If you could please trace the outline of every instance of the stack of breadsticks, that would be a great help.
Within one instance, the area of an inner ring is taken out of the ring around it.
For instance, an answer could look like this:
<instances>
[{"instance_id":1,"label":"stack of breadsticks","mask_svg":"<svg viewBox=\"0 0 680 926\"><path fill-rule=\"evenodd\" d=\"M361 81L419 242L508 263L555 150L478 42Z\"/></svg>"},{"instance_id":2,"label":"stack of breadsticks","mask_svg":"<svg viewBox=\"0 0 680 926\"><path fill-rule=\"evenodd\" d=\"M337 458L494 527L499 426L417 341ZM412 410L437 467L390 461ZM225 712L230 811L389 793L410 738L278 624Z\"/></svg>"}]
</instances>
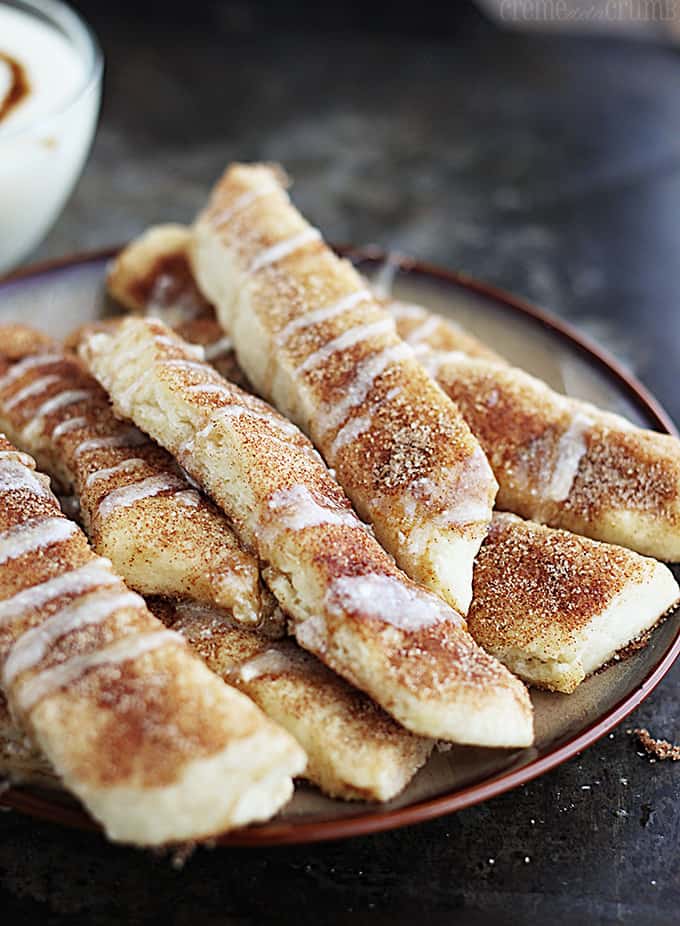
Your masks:
<instances>
[{"instance_id":1,"label":"stack of breadsticks","mask_svg":"<svg viewBox=\"0 0 680 926\"><path fill-rule=\"evenodd\" d=\"M647 633L677 603L680 591L662 559L680 559L680 444L583 403L559 396L444 320L417 307L381 301L348 262L339 259L291 205L280 170L236 164L227 171L193 228L155 228L121 252L109 272L110 293L133 314L75 332L65 346L19 324L0 329L0 427L9 439L0 450L0 681L9 712L0 703L0 768L17 779L54 782L73 792L113 838L146 846L194 840L272 816L292 794L294 776L304 776L332 797L386 801L405 787L437 742L520 748L533 741L532 707L524 682L565 693ZM64 498L87 536L63 515L34 461Z\"/></svg>"}]
</instances>

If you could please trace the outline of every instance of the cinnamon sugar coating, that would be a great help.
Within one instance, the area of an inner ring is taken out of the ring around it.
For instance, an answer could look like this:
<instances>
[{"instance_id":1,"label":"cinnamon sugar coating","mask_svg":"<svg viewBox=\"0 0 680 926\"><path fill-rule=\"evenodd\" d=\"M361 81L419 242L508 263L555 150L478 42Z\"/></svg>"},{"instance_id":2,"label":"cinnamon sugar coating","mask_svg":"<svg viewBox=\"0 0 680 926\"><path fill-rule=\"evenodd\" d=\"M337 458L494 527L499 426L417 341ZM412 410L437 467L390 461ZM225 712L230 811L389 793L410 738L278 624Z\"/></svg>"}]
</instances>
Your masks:
<instances>
[{"instance_id":1,"label":"cinnamon sugar coating","mask_svg":"<svg viewBox=\"0 0 680 926\"><path fill-rule=\"evenodd\" d=\"M178 635L170 633L110 570L110 563L95 556L79 529L62 515L57 502L40 479L33 485L33 466L2 436L0 446L0 675L11 711L65 783L115 839L153 845L175 839L203 837L242 822L244 811L254 820L272 812L292 786L290 775L302 770L301 750L242 695L226 686L186 649ZM233 775L235 791L228 799L215 800L207 816L202 789L229 774L238 753L253 775L263 772L262 761L250 751L262 736L272 741L273 754L266 762L278 773L270 794L252 786L252 804L241 771Z\"/></svg>"},{"instance_id":2,"label":"cinnamon sugar coating","mask_svg":"<svg viewBox=\"0 0 680 926\"><path fill-rule=\"evenodd\" d=\"M193 598L230 610L236 618L252 624L275 619L275 604L260 582L258 561L242 548L222 514L184 478L172 457L140 432L115 417L107 395L74 355L52 346L49 353L32 353L29 346L31 329L16 326L10 329L0 327L0 425L13 439L35 455L42 467L53 476L63 493L75 495L80 507L80 516L96 551L112 560L116 569L132 587L143 593ZM40 416L40 409L69 394L80 399ZM22 358L19 351L20 341L25 345L26 355Z\"/></svg>"},{"instance_id":3,"label":"cinnamon sugar coating","mask_svg":"<svg viewBox=\"0 0 680 926\"><path fill-rule=\"evenodd\" d=\"M607 664L617 654L650 630L679 601L680 589L666 566L623 548L602 543L498 512L476 561L473 602L468 617L470 630L476 640L526 680L536 685L569 693L588 675Z\"/></svg>"},{"instance_id":4,"label":"cinnamon sugar coating","mask_svg":"<svg viewBox=\"0 0 680 926\"><path fill-rule=\"evenodd\" d=\"M409 734L362 692L351 686L291 640L273 640L265 634L245 630L204 608L168 602L152 602L152 609L167 625L180 632L211 669L249 696L270 717L290 732L304 748L309 760L304 776L333 798L387 801L396 795L425 762L432 748L432 741Z\"/></svg>"},{"instance_id":5,"label":"cinnamon sugar coating","mask_svg":"<svg viewBox=\"0 0 680 926\"><path fill-rule=\"evenodd\" d=\"M298 641L346 679L364 690L412 732L469 742L526 741L530 710L525 691L505 669L475 646L458 614L403 575L355 514L313 447L293 425L261 401L225 381L159 322L128 318L113 335L97 334L85 340L80 348L85 361L109 391L119 412L130 416L169 449L227 512L242 541L265 562L264 575L283 609L291 616Z\"/></svg>"},{"instance_id":6,"label":"cinnamon sugar coating","mask_svg":"<svg viewBox=\"0 0 680 926\"><path fill-rule=\"evenodd\" d=\"M673 603L679 591L666 569L624 549L610 547L559 531L553 531L508 515L497 514L478 557L469 629L481 644L529 683L569 693L591 672L647 644L652 628ZM387 303L403 337L409 340L416 352L437 361L462 352L499 363L504 362L473 337L445 319L416 305L393 302ZM145 251L150 265L162 263L163 249L169 245L166 237L159 228L144 235L138 244ZM607 644L598 653L590 645L591 661L579 655L579 647L605 616L611 630L605 629ZM125 250L133 255L138 248L135 241ZM134 271L130 268L127 282L133 287ZM184 317L182 308L169 306L170 313L179 308L178 318Z\"/></svg>"},{"instance_id":7,"label":"cinnamon sugar coating","mask_svg":"<svg viewBox=\"0 0 680 926\"><path fill-rule=\"evenodd\" d=\"M214 302L221 323L233 339L239 362L255 388L311 436L362 517L371 522L379 539L406 572L464 612L470 601L472 561L487 528L496 490L494 477L462 416L425 373L397 335L390 317L348 261L340 260L292 206L276 172L266 165L231 165L215 188L208 207L194 226L191 249L192 265L202 292Z\"/></svg>"},{"instance_id":8,"label":"cinnamon sugar coating","mask_svg":"<svg viewBox=\"0 0 680 926\"><path fill-rule=\"evenodd\" d=\"M421 361L445 392L455 401L485 451L499 483L497 506L523 516L672 562L680 560L680 441L674 437L635 427L623 417L605 412L586 402L560 395L536 378L480 351L474 340L468 345L458 342L459 334L443 317L428 316L436 321L414 345ZM396 309L396 322L400 334L413 343L414 333L412 321ZM451 346L443 347L448 326Z\"/></svg>"}]
</instances>

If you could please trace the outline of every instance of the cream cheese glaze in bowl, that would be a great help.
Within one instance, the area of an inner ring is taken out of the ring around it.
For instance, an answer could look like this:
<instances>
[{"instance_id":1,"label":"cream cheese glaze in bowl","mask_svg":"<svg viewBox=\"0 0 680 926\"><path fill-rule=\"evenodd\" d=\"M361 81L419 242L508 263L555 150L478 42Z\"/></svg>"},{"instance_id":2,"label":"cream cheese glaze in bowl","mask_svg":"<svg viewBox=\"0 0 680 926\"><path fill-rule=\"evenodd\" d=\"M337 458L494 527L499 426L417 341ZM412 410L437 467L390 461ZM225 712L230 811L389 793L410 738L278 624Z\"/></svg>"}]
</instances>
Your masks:
<instances>
[{"instance_id":1,"label":"cream cheese glaze in bowl","mask_svg":"<svg viewBox=\"0 0 680 926\"><path fill-rule=\"evenodd\" d=\"M101 94L102 57L95 38L77 14L59 0L0 0L0 274L9 270L36 247L55 221L81 172L90 147L96 124Z\"/></svg>"}]
</instances>

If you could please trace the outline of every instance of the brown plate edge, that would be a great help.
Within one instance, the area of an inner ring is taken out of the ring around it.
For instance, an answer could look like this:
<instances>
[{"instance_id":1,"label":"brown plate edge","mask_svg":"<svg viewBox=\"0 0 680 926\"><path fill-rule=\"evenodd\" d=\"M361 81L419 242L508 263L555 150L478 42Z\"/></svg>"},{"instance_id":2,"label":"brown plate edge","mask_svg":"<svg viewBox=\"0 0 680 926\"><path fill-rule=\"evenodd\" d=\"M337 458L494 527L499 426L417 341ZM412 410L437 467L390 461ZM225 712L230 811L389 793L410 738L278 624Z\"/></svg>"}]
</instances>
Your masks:
<instances>
[{"instance_id":1,"label":"brown plate edge","mask_svg":"<svg viewBox=\"0 0 680 926\"><path fill-rule=\"evenodd\" d=\"M576 755L608 733L652 693L680 655L680 627L665 654L642 682L603 716L547 754L509 772L502 772L485 781L467 786L456 792L385 812L370 812L329 822L270 823L222 835L216 839L217 845L250 847L308 843L360 836L423 822L488 800L530 781ZM462 273L448 270L416 259L390 254L389 258L402 272L428 277L487 298L513 313L520 313L566 340L583 355L596 362L625 389L638 407L654 420L660 430L678 436L678 431L669 415L647 389L613 357L568 323L503 290ZM98 826L80 807L57 804L42 796L19 788L11 788L0 795L0 804L34 817L74 828L98 830ZM109 247L36 263L0 278L2 286L82 264L104 261L113 258L121 247ZM375 245L363 247L337 245L337 252L357 262L380 263L387 259L389 253Z\"/></svg>"}]
</instances>

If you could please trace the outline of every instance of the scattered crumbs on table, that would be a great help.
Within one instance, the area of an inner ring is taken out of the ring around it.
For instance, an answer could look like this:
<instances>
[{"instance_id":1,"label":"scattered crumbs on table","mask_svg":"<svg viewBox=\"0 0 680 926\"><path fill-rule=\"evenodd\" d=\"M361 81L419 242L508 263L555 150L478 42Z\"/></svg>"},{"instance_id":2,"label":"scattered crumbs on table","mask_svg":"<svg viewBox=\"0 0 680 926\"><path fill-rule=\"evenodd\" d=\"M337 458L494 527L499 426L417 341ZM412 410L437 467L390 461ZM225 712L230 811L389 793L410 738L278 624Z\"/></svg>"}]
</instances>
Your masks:
<instances>
[{"instance_id":1,"label":"scattered crumbs on table","mask_svg":"<svg viewBox=\"0 0 680 926\"><path fill-rule=\"evenodd\" d=\"M672 743L664 739L657 739L652 736L647 728L635 728L626 732L628 732L636 737L644 751L641 755L647 754L650 758L652 762L659 760L680 761L680 745Z\"/></svg>"}]
</instances>

